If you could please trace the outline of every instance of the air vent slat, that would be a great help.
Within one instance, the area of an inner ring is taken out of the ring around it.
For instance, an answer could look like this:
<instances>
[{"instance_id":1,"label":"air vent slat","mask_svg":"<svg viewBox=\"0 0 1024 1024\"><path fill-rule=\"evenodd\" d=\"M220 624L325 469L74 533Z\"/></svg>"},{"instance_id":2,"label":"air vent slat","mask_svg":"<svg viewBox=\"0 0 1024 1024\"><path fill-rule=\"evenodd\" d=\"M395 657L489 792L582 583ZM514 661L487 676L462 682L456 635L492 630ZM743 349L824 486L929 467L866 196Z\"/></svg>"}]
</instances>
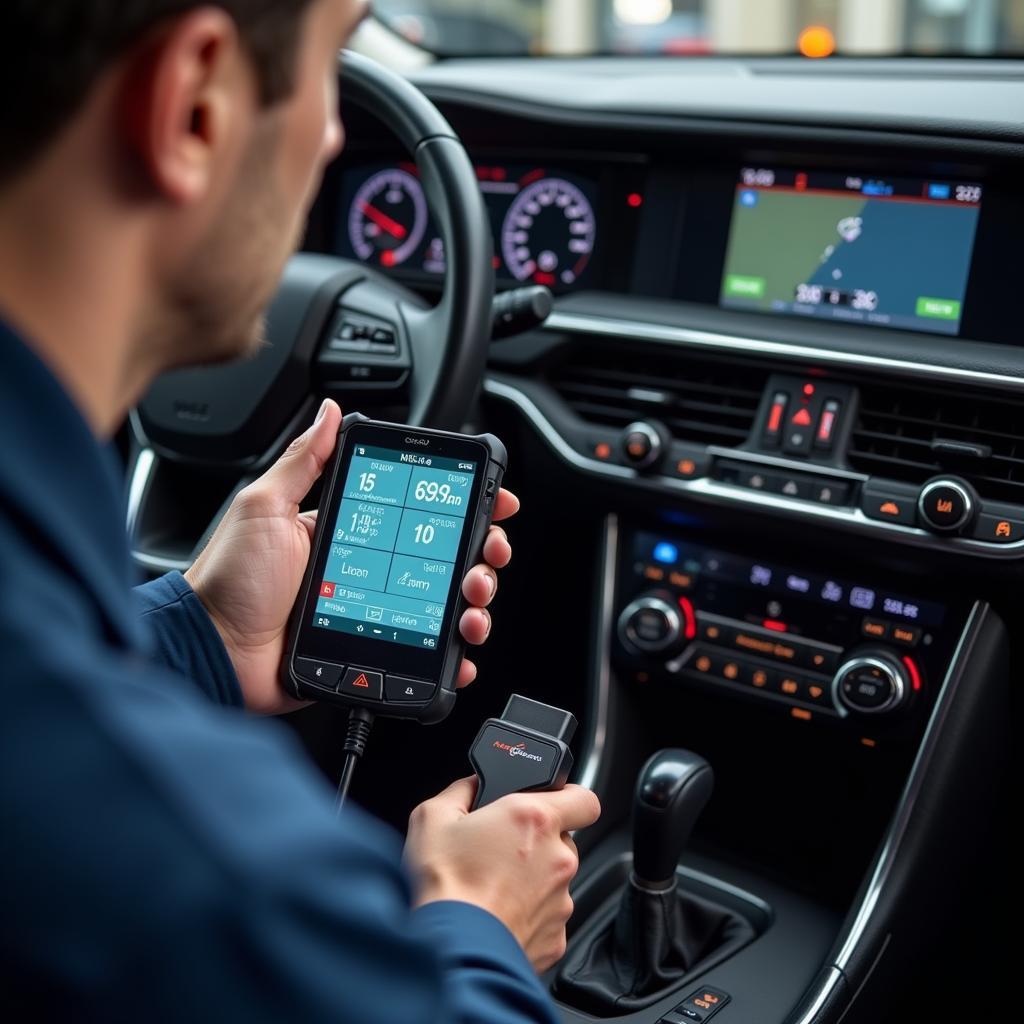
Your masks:
<instances>
[{"instance_id":1,"label":"air vent slat","mask_svg":"<svg viewBox=\"0 0 1024 1024\"><path fill-rule=\"evenodd\" d=\"M989 396L976 396L941 390L863 386L860 395L860 408L847 457L857 470L877 476L917 483L943 471L967 478L984 498L1024 503L1024 402ZM941 454L932 449L933 441L959 441L980 445L992 451L990 457L974 459Z\"/></svg>"},{"instance_id":2,"label":"air vent slat","mask_svg":"<svg viewBox=\"0 0 1024 1024\"><path fill-rule=\"evenodd\" d=\"M753 424L767 378L767 372L741 363L710 362L675 355L655 353L639 349L628 353L595 343L574 349L549 375L550 383L576 414L588 422L609 426L624 426L630 422L650 417L662 421L676 439L699 443L732 446L745 442Z\"/></svg>"}]
</instances>

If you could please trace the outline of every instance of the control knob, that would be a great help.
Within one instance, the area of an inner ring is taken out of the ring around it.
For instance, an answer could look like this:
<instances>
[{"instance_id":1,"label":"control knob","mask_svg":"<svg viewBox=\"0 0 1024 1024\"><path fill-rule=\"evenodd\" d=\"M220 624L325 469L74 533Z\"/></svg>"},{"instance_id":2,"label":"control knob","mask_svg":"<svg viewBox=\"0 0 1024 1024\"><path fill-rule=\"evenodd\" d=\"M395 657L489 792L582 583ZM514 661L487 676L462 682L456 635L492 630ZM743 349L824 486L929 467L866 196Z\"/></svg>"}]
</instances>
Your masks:
<instances>
[{"instance_id":1,"label":"control knob","mask_svg":"<svg viewBox=\"0 0 1024 1024\"><path fill-rule=\"evenodd\" d=\"M940 477L930 480L922 486L918 501L918 512L923 523L935 532L953 534L962 532L974 518L978 503L973 489L967 482L954 478Z\"/></svg>"},{"instance_id":2,"label":"control knob","mask_svg":"<svg viewBox=\"0 0 1024 1024\"><path fill-rule=\"evenodd\" d=\"M646 655L658 655L667 653L680 647L684 638L684 625L680 608L668 594L653 592L640 596L628 604L619 616L618 629L620 638L627 649Z\"/></svg>"},{"instance_id":3,"label":"control knob","mask_svg":"<svg viewBox=\"0 0 1024 1024\"><path fill-rule=\"evenodd\" d=\"M895 654L881 648L859 648L852 652L847 661L841 665L834 679L834 696L838 707L859 714L876 714L892 712L905 703L910 693L910 682L906 668Z\"/></svg>"},{"instance_id":4,"label":"control knob","mask_svg":"<svg viewBox=\"0 0 1024 1024\"><path fill-rule=\"evenodd\" d=\"M660 424L647 421L637 421L626 427L621 436L621 451L624 460L638 469L649 469L656 466L670 446L672 438L668 430Z\"/></svg>"}]
</instances>

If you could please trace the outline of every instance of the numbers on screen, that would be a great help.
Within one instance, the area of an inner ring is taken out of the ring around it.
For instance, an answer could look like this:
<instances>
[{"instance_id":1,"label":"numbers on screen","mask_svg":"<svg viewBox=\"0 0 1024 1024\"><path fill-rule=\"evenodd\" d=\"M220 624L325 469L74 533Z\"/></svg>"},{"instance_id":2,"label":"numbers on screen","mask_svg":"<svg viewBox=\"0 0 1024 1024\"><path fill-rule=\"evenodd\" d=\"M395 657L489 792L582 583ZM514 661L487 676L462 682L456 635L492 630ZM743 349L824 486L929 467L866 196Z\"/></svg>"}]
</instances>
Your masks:
<instances>
[{"instance_id":1,"label":"numbers on screen","mask_svg":"<svg viewBox=\"0 0 1024 1024\"><path fill-rule=\"evenodd\" d=\"M414 529L414 535L415 543L420 544L429 545L433 540L435 536L435 528L429 524L418 524Z\"/></svg>"},{"instance_id":2,"label":"numbers on screen","mask_svg":"<svg viewBox=\"0 0 1024 1024\"><path fill-rule=\"evenodd\" d=\"M376 479L376 473L370 472L360 474L359 481L359 490L365 493L369 493L374 490Z\"/></svg>"}]
</instances>

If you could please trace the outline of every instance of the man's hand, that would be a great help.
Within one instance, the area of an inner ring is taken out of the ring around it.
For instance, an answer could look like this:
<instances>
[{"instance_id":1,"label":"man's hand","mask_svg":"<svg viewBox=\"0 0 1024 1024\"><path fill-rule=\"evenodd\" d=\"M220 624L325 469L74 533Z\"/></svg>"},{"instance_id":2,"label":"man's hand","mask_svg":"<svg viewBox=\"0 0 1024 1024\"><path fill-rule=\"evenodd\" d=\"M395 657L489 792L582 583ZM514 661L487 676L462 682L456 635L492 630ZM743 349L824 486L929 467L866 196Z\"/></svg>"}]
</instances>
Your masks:
<instances>
[{"instance_id":1,"label":"man's hand","mask_svg":"<svg viewBox=\"0 0 1024 1024\"><path fill-rule=\"evenodd\" d=\"M491 912L511 930L539 974L561 959L566 945L565 927L574 907L567 888L578 868L578 853L567 832L592 825L600 815L600 805L595 793L572 784L557 792L510 794L469 814L476 790L475 778L460 779L436 797L416 807L410 818L405 857L417 884L416 906L445 899L471 903Z\"/></svg>"},{"instance_id":2,"label":"man's hand","mask_svg":"<svg viewBox=\"0 0 1024 1024\"><path fill-rule=\"evenodd\" d=\"M336 402L325 400L312 427L292 443L279 460L261 477L238 494L201 555L185 575L213 620L235 668L247 708L258 713L273 714L303 706L283 691L279 677L289 619L310 554L316 523L316 513L299 514L299 504L319 477L334 450L342 414ZM459 622L463 637L472 645L484 643L492 625L487 609L497 589L497 572L511 560L511 548L503 528L493 525L484 546L485 562L470 569L463 583L463 593L470 605ZM519 500L503 488L496 501L494 521L506 519L518 512ZM458 686L465 686L476 677L475 664L465 658L458 673Z\"/></svg>"}]
</instances>

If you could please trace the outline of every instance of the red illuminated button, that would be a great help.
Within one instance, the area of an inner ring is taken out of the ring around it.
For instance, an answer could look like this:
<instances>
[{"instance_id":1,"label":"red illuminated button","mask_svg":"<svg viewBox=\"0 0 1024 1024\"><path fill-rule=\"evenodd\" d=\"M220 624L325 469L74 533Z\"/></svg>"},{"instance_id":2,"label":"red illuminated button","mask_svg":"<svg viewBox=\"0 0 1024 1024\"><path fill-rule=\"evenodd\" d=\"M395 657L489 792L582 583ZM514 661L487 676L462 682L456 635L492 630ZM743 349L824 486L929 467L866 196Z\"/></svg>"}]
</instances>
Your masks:
<instances>
[{"instance_id":1,"label":"red illuminated button","mask_svg":"<svg viewBox=\"0 0 1024 1024\"><path fill-rule=\"evenodd\" d=\"M378 671L356 668L349 668L345 674L338 687L339 692L370 699L380 700L383 696L383 674Z\"/></svg>"},{"instance_id":2,"label":"red illuminated button","mask_svg":"<svg viewBox=\"0 0 1024 1024\"><path fill-rule=\"evenodd\" d=\"M812 419L810 413L807 408L800 408L793 416L790 421L793 426L806 427L811 425Z\"/></svg>"},{"instance_id":3,"label":"red illuminated button","mask_svg":"<svg viewBox=\"0 0 1024 1024\"><path fill-rule=\"evenodd\" d=\"M831 450L841 407L840 401L833 399L828 399L824 404L819 419L814 444L817 449L826 451Z\"/></svg>"},{"instance_id":4,"label":"red illuminated button","mask_svg":"<svg viewBox=\"0 0 1024 1024\"><path fill-rule=\"evenodd\" d=\"M763 443L767 446L774 446L778 444L782 433L784 419L788 402L788 395L783 391L776 391L773 396L763 437Z\"/></svg>"}]
</instances>

